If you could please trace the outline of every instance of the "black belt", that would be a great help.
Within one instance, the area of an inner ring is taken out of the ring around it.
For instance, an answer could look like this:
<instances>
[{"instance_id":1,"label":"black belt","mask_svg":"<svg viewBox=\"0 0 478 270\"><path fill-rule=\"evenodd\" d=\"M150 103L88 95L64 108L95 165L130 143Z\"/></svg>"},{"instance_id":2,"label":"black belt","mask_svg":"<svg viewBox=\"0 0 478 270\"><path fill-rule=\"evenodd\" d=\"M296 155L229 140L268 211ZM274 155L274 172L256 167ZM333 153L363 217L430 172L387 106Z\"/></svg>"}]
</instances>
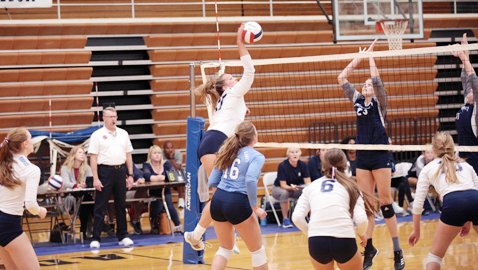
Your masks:
<instances>
[{"instance_id":1,"label":"black belt","mask_svg":"<svg viewBox=\"0 0 478 270\"><path fill-rule=\"evenodd\" d=\"M109 167L112 168L117 169L121 169L124 165L125 164L117 165L110 165L100 164L99 166Z\"/></svg>"}]
</instances>

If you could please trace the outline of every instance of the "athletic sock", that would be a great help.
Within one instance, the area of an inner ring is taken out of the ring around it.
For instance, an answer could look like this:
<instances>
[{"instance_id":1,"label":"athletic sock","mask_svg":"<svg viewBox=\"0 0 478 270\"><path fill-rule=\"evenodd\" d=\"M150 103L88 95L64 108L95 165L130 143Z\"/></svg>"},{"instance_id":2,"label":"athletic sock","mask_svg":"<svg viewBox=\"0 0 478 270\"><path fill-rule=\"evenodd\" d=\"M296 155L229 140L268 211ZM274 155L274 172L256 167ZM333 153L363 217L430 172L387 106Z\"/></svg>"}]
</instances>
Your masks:
<instances>
[{"instance_id":1,"label":"athletic sock","mask_svg":"<svg viewBox=\"0 0 478 270\"><path fill-rule=\"evenodd\" d=\"M207 229L198 224L193 232L193 238L197 241L199 241L204 233L205 233L206 230Z\"/></svg>"},{"instance_id":2,"label":"athletic sock","mask_svg":"<svg viewBox=\"0 0 478 270\"><path fill-rule=\"evenodd\" d=\"M400 245L398 235L397 237L393 237L392 239L393 245L393 250L395 251L399 251L401 250L401 246Z\"/></svg>"}]
</instances>

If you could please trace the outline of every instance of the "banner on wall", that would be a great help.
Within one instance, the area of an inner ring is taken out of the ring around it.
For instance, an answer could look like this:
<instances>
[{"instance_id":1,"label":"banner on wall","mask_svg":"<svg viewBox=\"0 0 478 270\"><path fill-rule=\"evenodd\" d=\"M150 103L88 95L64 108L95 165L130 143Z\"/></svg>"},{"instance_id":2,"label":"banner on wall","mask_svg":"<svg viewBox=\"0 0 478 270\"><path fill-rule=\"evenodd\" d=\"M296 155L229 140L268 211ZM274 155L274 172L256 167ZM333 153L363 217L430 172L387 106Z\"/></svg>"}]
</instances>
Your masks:
<instances>
[{"instance_id":1,"label":"banner on wall","mask_svg":"<svg viewBox=\"0 0 478 270\"><path fill-rule=\"evenodd\" d=\"M52 0L0 0L0 8L41 8L52 7Z\"/></svg>"}]
</instances>

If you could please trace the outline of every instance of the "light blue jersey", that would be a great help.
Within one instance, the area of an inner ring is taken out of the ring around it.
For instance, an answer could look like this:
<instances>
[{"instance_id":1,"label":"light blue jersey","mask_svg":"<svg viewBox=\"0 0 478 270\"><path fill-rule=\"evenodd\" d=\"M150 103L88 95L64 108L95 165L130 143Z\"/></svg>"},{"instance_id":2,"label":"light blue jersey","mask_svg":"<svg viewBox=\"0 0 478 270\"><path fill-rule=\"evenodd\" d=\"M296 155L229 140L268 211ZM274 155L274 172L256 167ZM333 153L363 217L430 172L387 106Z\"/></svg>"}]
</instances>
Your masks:
<instances>
[{"instance_id":1,"label":"light blue jersey","mask_svg":"<svg viewBox=\"0 0 478 270\"><path fill-rule=\"evenodd\" d=\"M244 147L240 149L236 158L228 168L227 170L218 170L214 168L209 178L208 183L210 187L216 187L228 192L238 192L249 195L248 196L251 207L257 205L257 183L261 173L261 170L265 162L265 158L261 153L250 147Z\"/></svg>"}]
</instances>

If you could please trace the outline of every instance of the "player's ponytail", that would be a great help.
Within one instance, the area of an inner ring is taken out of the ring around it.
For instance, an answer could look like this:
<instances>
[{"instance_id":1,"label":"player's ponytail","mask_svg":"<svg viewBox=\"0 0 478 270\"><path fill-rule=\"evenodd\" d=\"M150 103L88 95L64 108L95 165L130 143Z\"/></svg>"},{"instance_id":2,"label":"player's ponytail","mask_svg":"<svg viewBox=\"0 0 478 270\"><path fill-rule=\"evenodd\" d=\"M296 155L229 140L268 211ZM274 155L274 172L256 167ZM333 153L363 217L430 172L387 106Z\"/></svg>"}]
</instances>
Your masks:
<instances>
[{"instance_id":1,"label":"player's ponytail","mask_svg":"<svg viewBox=\"0 0 478 270\"><path fill-rule=\"evenodd\" d=\"M12 189L18 185L22 185L22 182L18 179L14 177L13 172L12 163L14 162L13 157L13 153L19 153L22 149L22 143L28 139L27 129L22 127L18 127L11 130L6 137L2 140L0 148L0 184L7 188Z\"/></svg>"},{"instance_id":2,"label":"player's ponytail","mask_svg":"<svg viewBox=\"0 0 478 270\"><path fill-rule=\"evenodd\" d=\"M202 84L195 89L196 94L200 95L201 96L201 100L205 103L210 103L210 105L214 108L219 98L222 96L223 92L223 87L225 86L224 79L224 74L220 75L216 75L215 77L208 77L207 81L203 84Z\"/></svg>"},{"instance_id":3,"label":"player's ponytail","mask_svg":"<svg viewBox=\"0 0 478 270\"><path fill-rule=\"evenodd\" d=\"M462 159L455 155L454 147L454 143L453 139L450 134L443 132L437 132L434 137L432 141L432 148L434 153L438 158L442 158L442 161L438 169L431 179L435 179L444 171L446 178L447 183L451 184L454 183L460 183L456 175L456 162L463 162Z\"/></svg>"},{"instance_id":4,"label":"player's ponytail","mask_svg":"<svg viewBox=\"0 0 478 270\"><path fill-rule=\"evenodd\" d=\"M373 202L375 199L373 196L361 190L361 189L355 181L345 175L345 170L347 167L347 160L345 155L343 151L339 149L334 148L327 151L324 156L324 162L322 166L324 170L324 175L329 178L337 180L347 191L349 195L349 211L353 219L353 212L357 201L359 197L363 197L366 214L369 218L374 216L374 211Z\"/></svg>"},{"instance_id":5,"label":"player's ponytail","mask_svg":"<svg viewBox=\"0 0 478 270\"><path fill-rule=\"evenodd\" d=\"M256 130L253 124L245 121L241 123L237 126L235 134L230 137L224 142L219 150L217 157L214 162L214 167L220 170L224 170L228 168L236 158L238 153L241 148L249 144L257 134Z\"/></svg>"}]
</instances>

